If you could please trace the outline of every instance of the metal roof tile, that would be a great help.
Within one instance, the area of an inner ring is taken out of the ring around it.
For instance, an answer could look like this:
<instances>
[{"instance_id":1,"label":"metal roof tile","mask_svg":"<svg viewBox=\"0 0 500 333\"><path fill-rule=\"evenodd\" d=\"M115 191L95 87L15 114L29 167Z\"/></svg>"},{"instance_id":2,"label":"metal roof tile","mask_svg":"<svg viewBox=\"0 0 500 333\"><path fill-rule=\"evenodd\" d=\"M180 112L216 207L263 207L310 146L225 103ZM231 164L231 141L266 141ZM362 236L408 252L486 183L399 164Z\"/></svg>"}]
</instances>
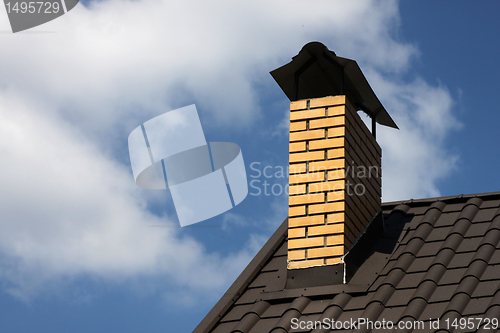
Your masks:
<instances>
[{"instance_id":1,"label":"metal roof tile","mask_svg":"<svg viewBox=\"0 0 500 333\"><path fill-rule=\"evenodd\" d=\"M302 313L302 312L307 306L312 301L308 298L306 297L302 297L304 296L296 298L292 303L291 302L290 309L294 309Z\"/></svg>"},{"instance_id":2,"label":"metal roof tile","mask_svg":"<svg viewBox=\"0 0 500 333\"><path fill-rule=\"evenodd\" d=\"M414 207L410 208L407 214L420 215L424 215L429 209L429 207L427 206L423 206L421 207Z\"/></svg>"},{"instance_id":3,"label":"metal roof tile","mask_svg":"<svg viewBox=\"0 0 500 333\"><path fill-rule=\"evenodd\" d=\"M302 312L303 314L307 314L322 313L324 312L327 306L331 304L331 299L324 299L320 300L314 300L310 302L307 306Z\"/></svg>"},{"instance_id":4,"label":"metal roof tile","mask_svg":"<svg viewBox=\"0 0 500 333\"><path fill-rule=\"evenodd\" d=\"M494 253L489 261L489 264L492 265L500 264L500 249L497 249Z\"/></svg>"},{"instance_id":5,"label":"metal roof tile","mask_svg":"<svg viewBox=\"0 0 500 333\"><path fill-rule=\"evenodd\" d=\"M386 307L399 306L403 306L408 304L413 295L415 290L413 289L399 289L401 290L396 290L385 304Z\"/></svg>"},{"instance_id":6,"label":"metal roof tile","mask_svg":"<svg viewBox=\"0 0 500 333\"><path fill-rule=\"evenodd\" d=\"M489 265L486 269L482 276L481 275L481 280L483 281L497 279L500 277L500 264L495 264L497 265Z\"/></svg>"},{"instance_id":7,"label":"metal roof tile","mask_svg":"<svg viewBox=\"0 0 500 333\"><path fill-rule=\"evenodd\" d=\"M465 316L471 315L475 315L484 314L489 306L490 302L492 301L493 297L484 297L480 298L474 298L470 300L468 304L464 310L462 314Z\"/></svg>"},{"instance_id":8,"label":"metal roof tile","mask_svg":"<svg viewBox=\"0 0 500 333\"><path fill-rule=\"evenodd\" d=\"M459 268L455 269L448 269L444 274L442 278L440 279L439 284L440 285L454 284L458 284L463 277L466 271L466 268Z\"/></svg>"},{"instance_id":9,"label":"metal roof tile","mask_svg":"<svg viewBox=\"0 0 500 333\"><path fill-rule=\"evenodd\" d=\"M500 200L485 200L481 206L481 209L484 209L494 207L499 207L500 205Z\"/></svg>"},{"instance_id":10,"label":"metal roof tile","mask_svg":"<svg viewBox=\"0 0 500 333\"><path fill-rule=\"evenodd\" d=\"M490 226L491 223L489 222L485 222L483 223L474 223L474 224L467 232L464 236L467 237L482 237L487 231Z\"/></svg>"},{"instance_id":11,"label":"metal roof tile","mask_svg":"<svg viewBox=\"0 0 500 333\"><path fill-rule=\"evenodd\" d=\"M249 288L265 288L271 280L273 278L276 276L277 271L262 271L256 278L249 286Z\"/></svg>"},{"instance_id":12,"label":"metal roof tile","mask_svg":"<svg viewBox=\"0 0 500 333\"><path fill-rule=\"evenodd\" d=\"M453 212L451 213L447 213L440 216L440 217L435 224L435 227L438 227L451 226L455 223L458 218L460 214L460 212Z\"/></svg>"},{"instance_id":13,"label":"metal roof tile","mask_svg":"<svg viewBox=\"0 0 500 333\"><path fill-rule=\"evenodd\" d=\"M500 242L500 230L496 229L490 229L486 234L482 240L482 243L485 244L489 244L493 246L494 248L498 247L498 246Z\"/></svg>"},{"instance_id":14,"label":"metal roof tile","mask_svg":"<svg viewBox=\"0 0 500 333\"><path fill-rule=\"evenodd\" d=\"M262 272L271 271L278 271L282 266L283 268L283 263L286 263L286 257L274 257L262 268Z\"/></svg>"},{"instance_id":15,"label":"metal roof tile","mask_svg":"<svg viewBox=\"0 0 500 333\"><path fill-rule=\"evenodd\" d=\"M344 310L345 311L357 310L366 308L367 305L371 298L371 297L367 295L368 296L362 297L354 297L345 305Z\"/></svg>"},{"instance_id":16,"label":"metal roof tile","mask_svg":"<svg viewBox=\"0 0 500 333\"><path fill-rule=\"evenodd\" d=\"M384 267L381 271L379 275L386 275L391 271L395 264L397 258L391 258Z\"/></svg>"},{"instance_id":17,"label":"metal roof tile","mask_svg":"<svg viewBox=\"0 0 500 333\"><path fill-rule=\"evenodd\" d=\"M429 320L429 318L437 318L441 317L444 312L445 311L448 304L447 302L440 302L436 303L432 303L427 305L417 320Z\"/></svg>"},{"instance_id":18,"label":"metal roof tile","mask_svg":"<svg viewBox=\"0 0 500 333\"><path fill-rule=\"evenodd\" d=\"M441 227L437 228L434 228L426 239L427 242L440 241L444 241L446 238L450 233L452 229L452 227Z\"/></svg>"},{"instance_id":19,"label":"metal roof tile","mask_svg":"<svg viewBox=\"0 0 500 333\"><path fill-rule=\"evenodd\" d=\"M483 281L479 282L472 295L472 297L479 297L492 296L498 291L500 284L500 280L496 280L492 281Z\"/></svg>"},{"instance_id":20,"label":"metal roof tile","mask_svg":"<svg viewBox=\"0 0 500 333\"><path fill-rule=\"evenodd\" d=\"M286 303L272 304L261 316L261 318L281 317L285 311L289 308L289 304L288 302Z\"/></svg>"},{"instance_id":21,"label":"metal roof tile","mask_svg":"<svg viewBox=\"0 0 500 333\"><path fill-rule=\"evenodd\" d=\"M382 318L388 321L395 323L400 319L406 307L402 306L400 307L388 307L384 309L380 316L380 318Z\"/></svg>"},{"instance_id":22,"label":"metal roof tile","mask_svg":"<svg viewBox=\"0 0 500 333\"><path fill-rule=\"evenodd\" d=\"M435 261L426 273L423 279L425 281L431 281L437 284L438 284L441 279L442 278L446 271L446 267L443 265Z\"/></svg>"},{"instance_id":23,"label":"metal roof tile","mask_svg":"<svg viewBox=\"0 0 500 333\"><path fill-rule=\"evenodd\" d=\"M455 293L452 298L448 304L447 309L445 312L455 312L461 317L463 311L470 301L471 297L468 294L464 293Z\"/></svg>"},{"instance_id":24,"label":"metal roof tile","mask_svg":"<svg viewBox=\"0 0 500 333\"><path fill-rule=\"evenodd\" d=\"M249 333L256 324L261 321L258 315L254 313L247 313L238 323L231 332L232 333Z\"/></svg>"},{"instance_id":25,"label":"metal roof tile","mask_svg":"<svg viewBox=\"0 0 500 333\"><path fill-rule=\"evenodd\" d=\"M457 287L457 285L445 285L441 286L438 286L435 290L431 297L430 296L429 302L433 303L438 302L449 301L452 297Z\"/></svg>"},{"instance_id":26,"label":"metal roof tile","mask_svg":"<svg viewBox=\"0 0 500 333\"><path fill-rule=\"evenodd\" d=\"M434 281L428 280L424 280L418 287L414 292L412 296L412 300L417 299L419 298L424 300L427 302L431 297L433 293L436 289L438 284Z\"/></svg>"},{"instance_id":27,"label":"metal roof tile","mask_svg":"<svg viewBox=\"0 0 500 333\"><path fill-rule=\"evenodd\" d=\"M469 253L460 253L455 255L448 266L448 268L452 268L467 267L470 263L475 253L471 252L467 252Z\"/></svg>"},{"instance_id":28,"label":"metal roof tile","mask_svg":"<svg viewBox=\"0 0 500 333\"><path fill-rule=\"evenodd\" d=\"M478 222L490 222L495 216L498 210L498 208L491 208L489 209L481 209L476 215L473 220L473 222L477 223Z\"/></svg>"},{"instance_id":29,"label":"metal roof tile","mask_svg":"<svg viewBox=\"0 0 500 333\"><path fill-rule=\"evenodd\" d=\"M443 244L443 242L439 241L437 242L428 242L424 244L416 254L417 256L418 257L435 256L441 248Z\"/></svg>"},{"instance_id":30,"label":"metal roof tile","mask_svg":"<svg viewBox=\"0 0 500 333\"><path fill-rule=\"evenodd\" d=\"M424 257L420 258L416 258L408 269L407 273L419 272L423 272L427 271L432 263L434 258L432 257Z\"/></svg>"},{"instance_id":31,"label":"metal roof tile","mask_svg":"<svg viewBox=\"0 0 500 333\"><path fill-rule=\"evenodd\" d=\"M262 288L256 288L254 289L247 289L238 299L235 303L237 305L255 303L255 302L259 297L259 295L265 290Z\"/></svg>"},{"instance_id":32,"label":"metal roof tile","mask_svg":"<svg viewBox=\"0 0 500 333\"><path fill-rule=\"evenodd\" d=\"M479 283L479 281L478 277L469 275L463 278L460 282L460 283L456 289L455 293L460 293L462 292L466 294L470 297L471 297Z\"/></svg>"},{"instance_id":33,"label":"metal roof tile","mask_svg":"<svg viewBox=\"0 0 500 333\"><path fill-rule=\"evenodd\" d=\"M443 213L456 212L461 212L465 205L465 203L455 203L453 204L447 204L443 210Z\"/></svg>"},{"instance_id":34,"label":"metal roof tile","mask_svg":"<svg viewBox=\"0 0 500 333\"><path fill-rule=\"evenodd\" d=\"M469 252L476 251L481 243L481 241L484 239L480 237L476 237L472 238L465 238L457 248L457 252Z\"/></svg>"},{"instance_id":35,"label":"metal roof tile","mask_svg":"<svg viewBox=\"0 0 500 333\"><path fill-rule=\"evenodd\" d=\"M425 275L427 273L423 272L419 272L421 273L412 273L406 274L398 284L398 288L417 288L420 283Z\"/></svg>"},{"instance_id":36,"label":"metal roof tile","mask_svg":"<svg viewBox=\"0 0 500 333\"><path fill-rule=\"evenodd\" d=\"M292 320L297 319L303 315L297 310L292 308L287 310L279 320L269 329L267 330L269 331L274 328L281 328L286 331L290 330L292 322ZM294 302L296 301L295 299Z\"/></svg>"},{"instance_id":37,"label":"metal roof tile","mask_svg":"<svg viewBox=\"0 0 500 333\"><path fill-rule=\"evenodd\" d=\"M226 333L231 332L233 328L237 325L237 322L226 322L224 323L219 323L217 326L211 333Z\"/></svg>"},{"instance_id":38,"label":"metal roof tile","mask_svg":"<svg viewBox=\"0 0 500 333\"><path fill-rule=\"evenodd\" d=\"M276 318L267 318L265 319L260 319L252 328L248 333L256 333L269 332L273 327L277 320Z\"/></svg>"},{"instance_id":39,"label":"metal roof tile","mask_svg":"<svg viewBox=\"0 0 500 333\"><path fill-rule=\"evenodd\" d=\"M248 313L253 304L246 304L244 305L239 305L235 306L231 309L228 312L221 320L221 322L232 321L237 321L241 319L246 313Z\"/></svg>"},{"instance_id":40,"label":"metal roof tile","mask_svg":"<svg viewBox=\"0 0 500 333\"><path fill-rule=\"evenodd\" d=\"M342 312L342 313L337 320L338 321L349 321L352 317L355 321L363 315L363 310L354 310L352 311L348 311Z\"/></svg>"}]
</instances>

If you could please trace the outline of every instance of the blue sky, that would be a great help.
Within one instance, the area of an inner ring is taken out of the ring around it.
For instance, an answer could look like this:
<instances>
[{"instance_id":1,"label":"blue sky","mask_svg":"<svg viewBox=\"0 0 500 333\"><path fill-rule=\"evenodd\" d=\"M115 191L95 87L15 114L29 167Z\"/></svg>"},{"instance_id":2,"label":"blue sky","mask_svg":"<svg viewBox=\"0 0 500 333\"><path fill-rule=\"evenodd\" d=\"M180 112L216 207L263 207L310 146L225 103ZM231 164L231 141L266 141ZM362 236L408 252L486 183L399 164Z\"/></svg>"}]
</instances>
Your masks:
<instances>
[{"instance_id":1,"label":"blue sky","mask_svg":"<svg viewBox=\"0 0 500 333\"><path fill-rule=\"evenodd\" d=\"M378 139L383 149L383 201L498 191L498 126L500 118L495 99L500 65L497 60L500 25L497 15L500 5L492 1L473 2L459 1L314 1L284 1L220 2L147 0L133 1L90 1L58 19L23 33L11 34L5 11L0 10L0 244L0 332L191 332L281 222L287 217L286 195L254 195L268 183L277 193L288 181L278 172L288 164L288 101L268 72L286 63L309 41L320 40L339 56L356 59L380 99L401 130L378 128ZM169 191L146 191L135 186L128 159L127 135L143 122L164 112L195 103L208 141L230 141L240 145L250 181L255 181L248 197L233 210L190 227L180 229ZM261 173L265 167L275 172L268 178Z\"/></svg>"}]
</instances>

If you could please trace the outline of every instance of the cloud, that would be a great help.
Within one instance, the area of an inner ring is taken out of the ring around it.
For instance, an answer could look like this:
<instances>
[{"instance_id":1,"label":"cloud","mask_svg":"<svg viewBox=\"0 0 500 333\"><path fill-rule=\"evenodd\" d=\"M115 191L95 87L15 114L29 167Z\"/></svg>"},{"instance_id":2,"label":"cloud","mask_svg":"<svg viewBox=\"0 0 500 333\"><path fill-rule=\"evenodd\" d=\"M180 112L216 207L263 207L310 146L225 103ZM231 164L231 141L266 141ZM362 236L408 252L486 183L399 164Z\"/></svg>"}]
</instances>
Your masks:
<instances>
[{"instance_id":1,"label":"cloud","mask_svg":"<svg viewBox=\"0 0 500 333\"><path fill-rule=\"evenodd\" d=\"M447 149L446 140L450 133L461 128L462 124L453 115L454 102L448 90L442 86L432 86L419 78L409 82L390 81L374 73L370 76L380 92L379 96L384 102L386 108L392 115L401 130L397 131L379 126L378 140L383 148L383 201L400 200L415 198L435 197L441 195L437 185L439 180L449 177L456 169L460 157L456 152L452 152Z\"/></svg>"},{"instance_id":2,"label":"cloud","mask_svg":"<svg viewBox=\"0 0 500 333\"><path fill-rule=\"evenodd\" d=\"M168 218L154 215L145 209L145 203L138 194L139 190L131 180L126 166L118 164L86 141L77 129L57 118L37 113L36 106L29 98L11 93L0 95L0 153L4 162L0 170L0 208L1 214L0 233L1 271L0 276L5 287L18 296L26 298L37 292L40 287L52 280L89 274L101 279L125 280L139 276L164 276L183 288L192 290L218 288L228 283L226 276L234 277L251 255L245 247L240 253L224 256L206 253L202 245L191 238L178 236L178 228L149 228L150 224L172 225ZM204 279L191 278L201 273Z\"/></svg>"},{"instance_id":3,"label":"cloud","mask_svg":"<svg viewBox=\"0 0 500 333\"><path fill-rule=\"evenodd\" d=\"M431 86L420 80L402 85L393 79L408 70L418 51L413 45L401 42L395 37L399 22L397 1L257 1L237 2L226 0L214 2L149 0L135 1L92 1L87 7L79 5L68 14L36 29L56 33L2 35L0 61L0 153L3 162L0 171L0 282L6 290L23 298L30 298L51 284L84 276L115 282L148 279L157 289L167 281L175 288L180 288L188 305L191 296L212 297L228 285L256 251L257 235L237 253L208 253L200 241L182 235L174 228L149 228L145 224L172 223L167 216L159 216L150 209L144 195L134 184L124 146L129 132L144 121L171 109L194 103L207 112L209 123L228 131L248 130L248 140L252 140L254 131L273 131L260 126L272 110L264 110L258 92L277 88L267 72L288 62L310 40L321 40L340 56L358 60L364 70L368 67L370 82L402 129L397 135L380 131L380 139L384 148L384 197L392 198L439 193L435 183L454 167L455 160L445 152L444 139L453 128L452 103L446 88ZM0 30L8 30L6 14L0 11Z\"/></svg>"}]
</instances>

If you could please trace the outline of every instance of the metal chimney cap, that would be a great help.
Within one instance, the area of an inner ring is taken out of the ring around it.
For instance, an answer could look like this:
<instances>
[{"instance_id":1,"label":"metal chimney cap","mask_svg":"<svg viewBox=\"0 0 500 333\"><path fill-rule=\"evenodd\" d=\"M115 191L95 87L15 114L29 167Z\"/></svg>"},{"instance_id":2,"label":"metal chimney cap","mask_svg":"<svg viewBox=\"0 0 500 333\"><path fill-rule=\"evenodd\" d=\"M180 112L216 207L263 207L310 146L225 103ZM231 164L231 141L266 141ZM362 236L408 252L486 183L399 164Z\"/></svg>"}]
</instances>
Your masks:
<instances>
[{"instance_id":1,"label":"metal chimney cap","mask_svg":"<svg viewBox=\"0 0 500 333\"><path fill-rule=\"evenodd\" d=\"M348 100L359 110L363 110L380 124L398 129L396 124L387 112L373 91L356 61L339 57L320 42L310 42L304 46L298 54L292 58L291 62L270 72L275 80L291 101L337 95L346 95Z\"/></svg>"}]
</instances>

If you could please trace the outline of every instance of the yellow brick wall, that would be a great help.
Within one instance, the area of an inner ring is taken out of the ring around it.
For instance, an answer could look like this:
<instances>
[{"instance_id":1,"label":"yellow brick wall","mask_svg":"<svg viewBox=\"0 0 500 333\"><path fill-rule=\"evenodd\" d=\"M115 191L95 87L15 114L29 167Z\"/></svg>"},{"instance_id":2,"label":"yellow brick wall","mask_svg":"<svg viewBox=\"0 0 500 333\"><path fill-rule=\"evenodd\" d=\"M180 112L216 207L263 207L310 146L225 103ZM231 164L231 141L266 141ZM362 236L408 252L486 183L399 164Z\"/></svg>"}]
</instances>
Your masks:
<instances>
[{"instance_id":1,"label":"yellow brick wall","mask_svg":"<svg viewBox=\"0 0 500 333\"><path fill-rule=\"evenodd\" d=\"M381 206L381 149L357 113L343 95L291 102L290 149L288 259L288 269L295 269L342 263L342 257L351 247Z\"/></svg>"}]
</instances>

